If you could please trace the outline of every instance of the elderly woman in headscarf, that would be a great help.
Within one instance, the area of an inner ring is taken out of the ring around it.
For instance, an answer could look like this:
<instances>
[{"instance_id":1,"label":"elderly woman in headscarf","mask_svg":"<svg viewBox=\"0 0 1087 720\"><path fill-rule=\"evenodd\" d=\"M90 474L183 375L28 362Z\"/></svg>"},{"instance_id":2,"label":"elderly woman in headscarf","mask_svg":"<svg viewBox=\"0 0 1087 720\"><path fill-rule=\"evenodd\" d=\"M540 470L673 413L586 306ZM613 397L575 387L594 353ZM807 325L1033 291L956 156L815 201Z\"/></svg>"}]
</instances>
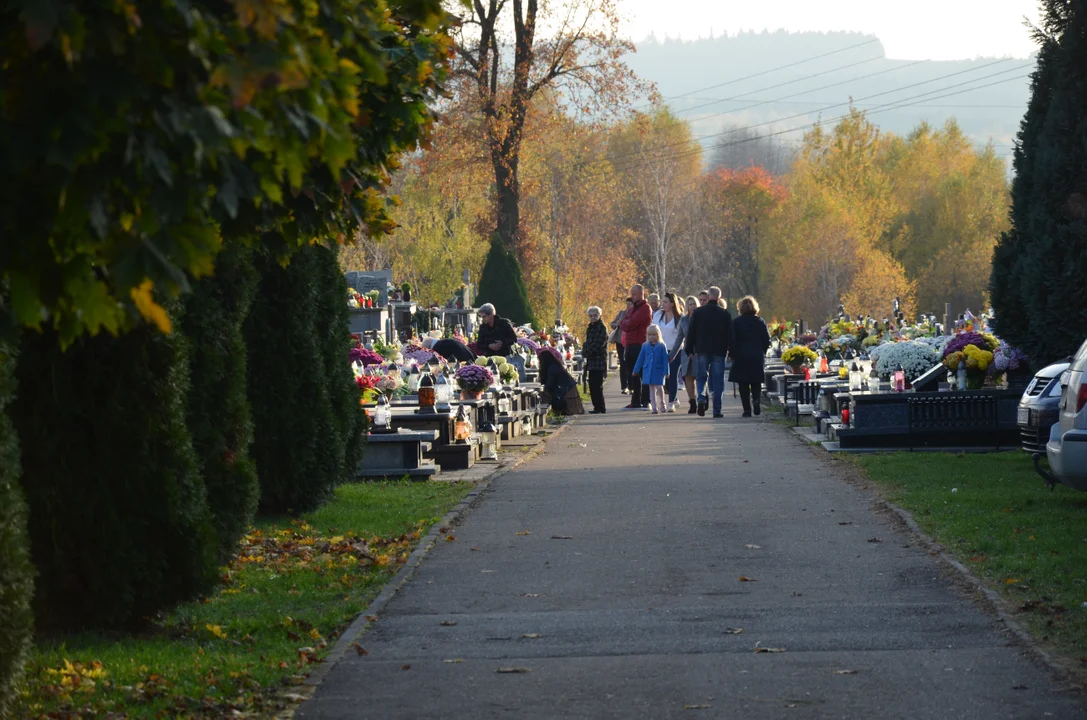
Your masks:
<instances>
[{"instance_id":1,"label":"elderly woman in headscarf","mask_svg":"<svg viewBox=\"0 0 1087 720\"><path fill-rule=\"evenodd\" d=\"M543 386L545 395L549 396L551 409L559 414L583 414L584 410L578 394L576 402L570 402L567 396L572 391L577 395L577 380L566 370L565 363L558 351L550 347L540 348L537 354L539 370L539 381Z\"/></svg>"}]
</instances>

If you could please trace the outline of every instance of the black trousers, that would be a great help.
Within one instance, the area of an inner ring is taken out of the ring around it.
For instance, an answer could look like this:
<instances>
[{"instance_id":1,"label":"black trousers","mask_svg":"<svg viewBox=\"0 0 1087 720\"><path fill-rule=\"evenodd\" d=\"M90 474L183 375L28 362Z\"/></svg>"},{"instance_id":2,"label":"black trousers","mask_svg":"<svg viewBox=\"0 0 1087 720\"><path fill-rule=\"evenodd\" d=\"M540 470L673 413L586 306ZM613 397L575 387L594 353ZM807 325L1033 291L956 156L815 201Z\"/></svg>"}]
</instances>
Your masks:
<instances>
[{"instance_id":1,"label":"black trousers","mask_svg":"<svg viewBox=\"0 0 1087 720\"><path fill-rule=\"evenodd\" d=\"M631 404L637 406L647 407L649 403L648 392L648 386L642 384L640 377L634 376L632 372L638 360L642 344L640 343L628 344L625 348L625 356L627 363L628 370L631 374L628 384L630 390L631 400Z\"/></svg>"},{"instance_id":2,"label":"black trousers","mask_svg":"<svg viewBox=\"0 0 1087 720\"><path fill-rule=\"evenodd\" d=\"M588 381L590 394L594 410L601 412L606 411L605 400L602 388L605 376L605 370L588 370Z\"/></svg>"},{"instance_id":3,"label":"black trousers","mask_svg":"<svg viewBox=\"0 0 1087 720\"><path fill-rule=\"evenodd\" d=\"M621 389L626 390L629 384L630 368L627 364L624 350L624 346L620 343L615 343L618 358Z\"/></svg>"},{"instance_id":4,"label":"black trousers","mask_svg":"<svg viewBox=\"0 0 1087 720\"><path fill-rule=\"evenodd\" d=\"M752 410L752 404L759 406L761 399L761 383L739 383L739 392L744 413L750 413Z\"/></svg>"}]
</instances>

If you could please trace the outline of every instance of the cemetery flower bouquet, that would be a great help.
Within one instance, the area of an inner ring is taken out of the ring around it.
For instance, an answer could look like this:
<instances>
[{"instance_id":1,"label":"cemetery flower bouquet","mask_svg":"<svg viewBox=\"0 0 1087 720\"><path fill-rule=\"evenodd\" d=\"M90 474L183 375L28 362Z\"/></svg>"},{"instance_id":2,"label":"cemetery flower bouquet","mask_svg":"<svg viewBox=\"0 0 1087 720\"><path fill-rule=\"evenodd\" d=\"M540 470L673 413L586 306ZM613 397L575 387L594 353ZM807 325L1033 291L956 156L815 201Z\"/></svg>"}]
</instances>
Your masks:
<instances>
[{"instance_id":1,"label":"cemetery flower bouquet","mask_svg":"<svg viewBox=\"0 0 1087 720\"><path fill-rule=\"evenodd\" d=\"M476 364L467 364L457 370L453 376L459 388L463 390L480 391L487 389L493 382L493 376L489 369Z\"/></svg>"},{"instance_id":2,"label":"cemetery flower bouquet","mask_svg":"<svg viewBox=\"0 0 1087 720\"><path fill-rule=\"evenodd\" d=\"M379 391L377 388L379 378L374 376L364 374L355 376L355 382L360 394L360 404L374 402Z\"/></svg>"},{"instance_id":3,"label":"cemetery flower bouquet","mask_svg":"<svg viewBox=\"0 0 1087 720\"><path fill-rule=\"evenodd\" d=\"M812 363L816 361L818 357L816 353L805 345L800 345L791 347L783 352L781 358L784 363L794 369L799 369L805 362Z\"/></svg>"},{"instance_id":4,"label":"cemetery flower bouquet","mask_svg":"<svg viewBox=\"0 0 1087 720\"><path fill-rule=\"evenodd\" d=\"M517 341L518 344L528 349L534 354L539 351L541 346L536 342L529 338L519 338Z\"/></svg>"},{"instance_id":5,"label":"cemetery flower bouquet","mask_svg":"<svg viewBox=\"0 0 1087 720\"><path fill-rule=\"evenodd\" d=\"M387 374L376 379L375 390L390 397L405 386L398 372L397 374Z\"/></svg>"},{"instance_id":6,"label":"cemetery flower bouquet","mask_svg":"<svg viewBox=\"0 0 1087 720\"><path fill-rule=\"evenodd\" d=\"M817 337L815 333L808 332L799 336L798 342L804 345L809 346L817 341Z\"/></svg>"},{"instance_id":7,"label":"cemetery flower bouquet","mask_svg":"<svg viewBox=\"0 0 1087 720\"><path fill-rule=\"evenodd\" d=\"M984 334L970 331L959 333L951 337L944 347L943 353L944 357L956 352L964 351L966 347L972 345L979 349L985 350L991 353L997 350L999 346L999 340L994 336L987 333Z\"/></svg>"},{"instance_id":8,"label":"cemetery flower bouquet","mask_svg":"<svg viewBox=\"0 0 1087 720\"><path fill-rule=\"evenodd\" d=\"M791 333L792 327L792 323L790 322L774 320L768 324L768 329L771 339L780 342L784 338Z\"/></svg>"},{"instance_id":9,"label":"cemetery flower bouquet","mask_svg":"<svg viewBox=\"0 0 1087 720\"><path fill-rule=\"evenodd\" d=\"M871 355L875 362L876 373L882 378L887 379L900 367L904 370L907 381L911 383L926 372L932 369L939 361L937 354L934 349L923 343L912 341L885 344L876 348Z\"/></svg>"},{"instance_id":10,"label":"cemetery flower bouquet","mask_svg":"<svg viewBox=\"0 0 1087 720\"><path fill-rule=\"evenodd\" d=\"M413 361L420 366L427 364L431 358L435 357L436 353L426 349L418 348L417 349L405 351L403 355L405 362Z\"/></svg>"},{"instance_id":11,"label":"cemetery flower bouquet","mask_svg":"<svg viewBox=\"0 0 1087 720\"><path fill-rule=\"evenodd\" d=\"M376 352L363 347L350 348L349 354L351 364L357 362L364 366L376 364L383 364L384 358Z\"/></svg>"}]
</instances>

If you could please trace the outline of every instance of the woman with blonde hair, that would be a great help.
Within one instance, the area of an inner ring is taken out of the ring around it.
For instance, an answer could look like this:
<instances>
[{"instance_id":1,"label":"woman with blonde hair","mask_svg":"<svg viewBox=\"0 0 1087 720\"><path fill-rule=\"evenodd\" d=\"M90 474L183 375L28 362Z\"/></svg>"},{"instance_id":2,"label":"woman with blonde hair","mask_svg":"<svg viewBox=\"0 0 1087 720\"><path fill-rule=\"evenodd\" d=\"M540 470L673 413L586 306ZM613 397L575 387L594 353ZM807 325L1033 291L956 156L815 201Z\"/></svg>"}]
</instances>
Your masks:
<instances>
[{"instance_id":1,"label":"woman with blonde hair","mask_svg":"<svg viewBox=\"0 0 1087 720\"><path fill-rule=\"evenodd\" d=\"M665 391L666 399L664 406L666 412L674 412L677 392L679 363L679 359L674 351L676 342L680 335L680 326L683 316L683 301L677 297L674 292L666 292L663 297L656 321L661 334L661 339L668 353L669 366L665 382Z\"/></svg>"},{"instance_id":2,"label":"woman with blonde hair","mask_svg":"<svg viewBox=\"0 0 1087 720\"><path fill-rule=\"evenodd\" d=\"M738 316L733 322L734 341L731 348L732 366L729 376L729 381L738 384L743 410L743 418L761 414L761 387L764 377L765 353L771 342L765 322L759 315L759 304L753 296L746 296L737 303Z\"/></svg>"}]
</instances>

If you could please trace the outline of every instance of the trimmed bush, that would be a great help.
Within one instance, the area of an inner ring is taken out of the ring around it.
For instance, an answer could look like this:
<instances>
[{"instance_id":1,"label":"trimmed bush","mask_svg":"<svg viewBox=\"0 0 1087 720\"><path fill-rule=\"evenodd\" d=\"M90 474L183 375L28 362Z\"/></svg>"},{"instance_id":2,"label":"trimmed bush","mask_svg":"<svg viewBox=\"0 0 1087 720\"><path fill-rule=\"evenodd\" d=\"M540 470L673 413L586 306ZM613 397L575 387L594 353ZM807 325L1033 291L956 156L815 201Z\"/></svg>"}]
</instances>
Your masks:
<instances>
[{"instance_id":1,"label":"trimmed bush","mask_svg":"<svg viewBox=\"0 0 1087 720\"><path fill-rule=\"evenodd\" d=\"M1012 344L1028 350L1035 365L1042 365L1074 353L1087 334L1087 230L1087 110L1087 78L1082 69L1087 66L1087 8L1081 3L1046 0L1043 4L1041 30L1035 35L1042 45L1032 79L1032 96L1019 131L1014 159L1015 177L1012 187L1011 229L1002 237L995 250L991 287L997 334Z\"/></svg>"},{"instance_id":2,"label":"trimmed bush","mask_svg":"<svg viewBox=\"0 0 1087 720\"><path fill-rule=\"evenodd\" d=\"M316 254L308 249L298 252L286 269L271 255L258 253L255 263L261 275L258 290L243 329L247 347L248 391L254 427L254 440L251 453L257 465L260 488L259 512L265 514L301 513L315 508L327 499L342 476L344 446L336 431L321 350L317 337Z\"/></svg>"},{"instance_id":3,"label":"trimmed bush","mask_svg":"<svg viewBox=\"0 0 1087 720\"><path fill-rule=\"evenodd\" d=\"M323 359L329 398L337 433L344 446L343 465L339 472L339 479L344 480L354 477L362 457L365 436L366 416L358 401L358 393L348 358L352 341L350 329L350 315L346 300L348 284L339 265L335 251L322 246L312 246L307 250L315 255L317 302L317 333Z\"/></svg>"},{"instance_id":4,"label":"trimmed bush","mask_svg":"<svg viewBox=\"0 0 1087 720\"><path fill-rule=\"evenodd\" d=\"M477 306L488 302L494 305L499 316L509 319L516 325L528 323L538 329L528 298L519 263L515 255L506 249L500 235L494 232L491 237L491 244L480 279Z\"/></svg>"},{"instance_id":5,"label":"trimmed bush","mask_svg":"<svg viewBox=\"0 0 1087 720\"><path fill-rule=\"evenodd\" d=\"M246 381L246 349L242 328L255 292L257 278L250 251L236 245L223 251L216 259L215 276L200 279L186 298L178 324L187 354L191 387L187 399L187 422L205 486L210 514L218 539L220 564L232 555L238 541L248 528L256 511L259 489L256 467L249 453L253 435Z\"/></svg>"},{"instance_id":6,"label":"trimmed bush","mask_svg":"<svg viewBox=\"0 0 1087 720\"><path fill-rule=\"evenodd\" d=\"M197 461L185 419L186 363L177 338L144 326L119 337L83 337L61 352L55 332L25 332L17 366L18 394L11 411L21 444L22 484L29 508L29 527L32 557L39 574L34 606L37 627L45 632L115 627L134 624L175 602L192 597L212 586L216 578L215 541Z\"/></svg>"},{"instance_id":7,"label":"trimmed bush","mask_svg":"<svg viewBox=\"0 0 1087 720\"><path fill-rule=\"evenodd\" d=\"M22 672L27 651L32 639L32 622L31 599L33 592L33 569L30 563L26 522L26 509L18 482L19 472L19 447L14 428L6 413L6 409L14 393L14 355L0 342L0 717L8 717L15 689Z\"/></svg>"}]
</instances>

